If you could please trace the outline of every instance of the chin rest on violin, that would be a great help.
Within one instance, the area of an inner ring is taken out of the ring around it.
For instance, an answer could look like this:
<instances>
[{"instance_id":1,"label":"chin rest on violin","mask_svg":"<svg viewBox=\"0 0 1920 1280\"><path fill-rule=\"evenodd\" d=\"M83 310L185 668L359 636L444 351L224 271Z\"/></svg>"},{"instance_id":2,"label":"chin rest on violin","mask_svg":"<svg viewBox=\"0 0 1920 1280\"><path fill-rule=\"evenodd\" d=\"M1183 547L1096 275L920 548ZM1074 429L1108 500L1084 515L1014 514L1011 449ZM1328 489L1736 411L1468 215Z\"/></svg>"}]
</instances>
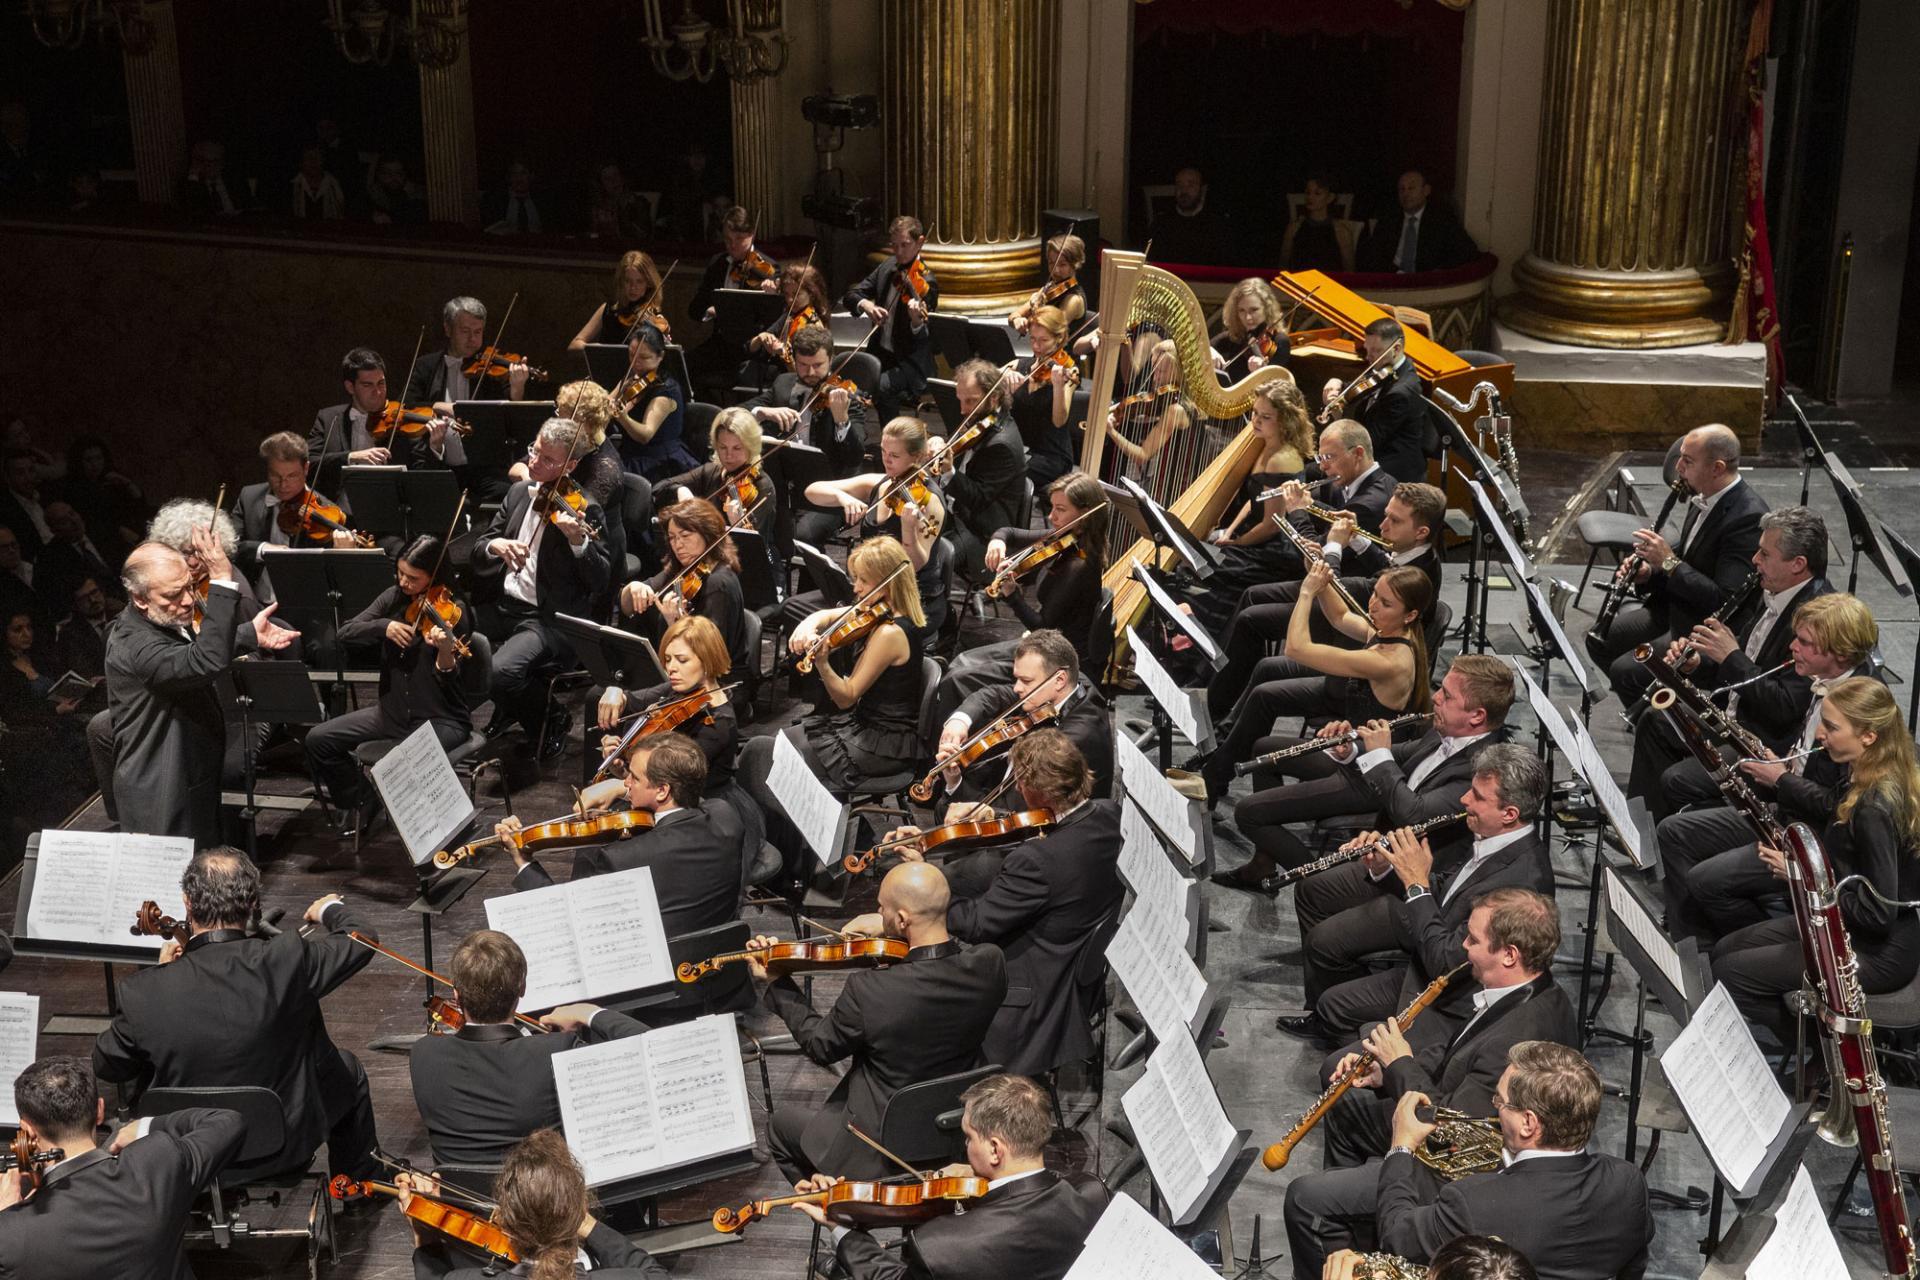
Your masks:
<instances>
[{"instance_id":1,"label":"chin rest on violin","mask_svg":"<svg viewBox=\"0 0 1920 1280\"><path fill-rule=\"evenodd\" d=\"M909 950L907 943L900 939L881 937L785 942L760 950L751 949L718 955L699 962L683 962L677 967L676 976L681 983L691 983L727 964L750 959L759 959L773 976L842 968L876 966L905 961Z\"/></svg>"},{"instance_id":2,"label":"chin rest on violin","mask_svg":"<svg viewBox=\"0 0 1920 1280\"><path fill-rule=\"evenodd\" d=\"M764 1217L772 1208L801 1203L819 1203L830 1221L837 1225L866 1228L911 1226L954 1211L961 1202L982 1198L989 1190L988 1180L974 1175L950 1177L930 1177L907 1181L842 1181L824 1191L753 1201L736 1210L724 1207L713 1212L712 1225L717 1232L732 1235L752 1221Z\"/></svg>"}]
</instances>

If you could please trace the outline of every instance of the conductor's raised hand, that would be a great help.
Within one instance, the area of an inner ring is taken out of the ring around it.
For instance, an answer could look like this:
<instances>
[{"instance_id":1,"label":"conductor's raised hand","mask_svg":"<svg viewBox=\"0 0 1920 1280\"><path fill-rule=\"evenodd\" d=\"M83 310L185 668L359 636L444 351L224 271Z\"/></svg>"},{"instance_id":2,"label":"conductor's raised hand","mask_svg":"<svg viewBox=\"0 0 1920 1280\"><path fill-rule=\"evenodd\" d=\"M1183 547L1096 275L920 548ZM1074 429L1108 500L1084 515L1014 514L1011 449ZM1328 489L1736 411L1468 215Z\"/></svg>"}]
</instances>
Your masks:
<instances>
[{"instance_id":1,"label":"conductor's raised hand","mask_svg":"<svg viewBox=\"0 0 1920 1280\"><path fill-rule=\"evenodd\" d=\"M210 580L232 580L234 576L232 564L218 538L210 529L195 527L190 531L189 538L191 546L207 570Z\"/></svg>"},{"instance_id":2,"label":"conductor's raised hand","mask_svg":"<svg viewBox=\"0 0 1920 1280\"><path fill-rule=\"evenodd\" d=\"M279 625L272 620L272 614L278 609L277 601L260 610L251 621L258 647L269 652L288 648L299 635L298 631Z\"/></svg>"}]
</instances>

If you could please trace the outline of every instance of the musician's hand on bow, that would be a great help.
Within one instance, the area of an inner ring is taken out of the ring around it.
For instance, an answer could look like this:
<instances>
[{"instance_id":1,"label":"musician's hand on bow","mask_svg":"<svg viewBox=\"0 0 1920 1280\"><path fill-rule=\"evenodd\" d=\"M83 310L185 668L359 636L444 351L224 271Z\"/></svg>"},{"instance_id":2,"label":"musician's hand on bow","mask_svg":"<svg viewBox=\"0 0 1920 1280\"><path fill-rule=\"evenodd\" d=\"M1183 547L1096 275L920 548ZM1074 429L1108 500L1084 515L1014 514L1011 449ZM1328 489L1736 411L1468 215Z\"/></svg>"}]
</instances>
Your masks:
<instances>
[{"instance_id":1,"label":"musician's hand on bow","mask_svg":"<svg viewBox=\"0 0 1920 1280\"><path fill-rule=\"evenodd\" d=\"M996 538L988 542L984 552L984 561L986 569L991 573L997 573L1001 564L1006 559L1007 545L1003 540Z\"/></svg>"},{"instance_id":2,"label":"musician's hand on bow","mask_svg":"<svg viewBox=\"0 0 1920 1280\"><path fill-rule=\"evenodd\" d=\"M1411 1046L1401 1029L1397 1018L1391 1017L1384 1022L1376 1025L1362 1040L1366 1050L1373 1055L1376 1065L1373 1075L1378 1079L1380 1075L1380 1069L1412 1054Z\"/></svg>"},{"instance_id":3,"label":"musician's hand on bow","mask_svg":"<svg viewBox=\"0 0 1920 1280\"><path fill-rule=\"evenodd\" d=\"M1295 479L1282 483L1280 496L1284 510L1289 513L1300 510L1312 504L1312 498L1305 485Z\"/></svg>"},{"instance_id":4,"label":"musician's hand on bow","mask_svg":"<svg viewBox=\"0 0 1920 1280\"><path fill-rule=\"evenodd\" d=\"M841 933L847 937L879 937L884 935L884 926L879 912L870 912L856 917L841 927Z\"/></svg>"},{"instance_id":5,"label":"musician's hand on bow","mask_svg":"<svg viewBox=\"0 0 1920 1280\"><path fill-rule=\"evenodd\" d=\"M1763 759L1745 759L1739 762L1738 768L1756 782L1769 787L1776 787L1781 776L1788 772L1789 766L1770 749L1762 747Z\"/></svg>"},{"instance_id":6,"label":"musician's hand on bow","mask_svg":"<svg viewBox=\"0 0 1920 1280\"><path fill-rule=\"evenodd\" d=\"M385 640L402 650L409 649L418 637L415 628L403 621L393 620L388 622L385 631Z\"/></svg>"},{"instance_id":7,"label":"musician's hand on bow","mask_svg":"<svg viewBox=\"0 0 1920 1280\"><path fill-rule=\"evenodd\" d=\"M877 324L886 318L886 310L870 299L862 299L859 305L859 310L862 315Z\"/></svg>"},{"instance_id":8,"label":"musician's hand on bow","mask_svg":"<svg viewBox=\"0 0 1920 1280\"><path fill-rule=\"evenodd\" d=\"M1739 645L1738 639L1724 622L1716 618L1709 618L1693 628L1689 638L1696 651L1707 659L1717 663L1723 662Z\"/></svg>"},{"instance_id":9,"label":"musician's hand on bow","mask_svg":"<svg viewBox=\"0 0 1920 1280\"><path fill-rule=\"evenodd\" d=\"M497 538L487 544L488 551L501 561L510 572L517 572L523 569L531 554L528 544L514 539Z\"/></svg>"},{"instance_id":10,"label":"musician's hand on bow","mask_svg":"<svg viewBox=\"0 0 1920 1280\"><path fill-rule=\"evenodd\" d=\"M1409 828L1401 828L1389 833L1387 859L1404 887L1430 886L1433 857L1430 845L1424 838L1414 835Z\"/></svg>"},{"instance_id":11,"label":"musician's hand on bow","mask_svg":"<svg viewBox=\"0 0 1920 1280\"><path fill-rule=\"evenodd\" d=\"M584 1031L590 1024L594 1015L600 1011L600 1007L590 1003L580 1002L559 1006L540 1018L541 1023L556 1030L578 1032Z\"/></svg>"},{"instance_id":12,"label":"musician's hand on bow","mask_svg":"<svg viewBox=\"0 0 1920 1280\"><path fill-rule=\"evenodd\" d=\"M1371 720L1359 730L1359 750L1363 753L1391 748L1392 743L1392 729L1389 721L1381 719Z\"/></svg>"},{"instance_id":13,"label":"musician's hand on bow","mask_svg":"<svg viewBox=\"0 0 1920 1280\"><path fill-rule=\"evenodd\" d=\"M611 729L615 728L624 709L627 699L625 691L617 686L611 686L604 691L599 700L597 724L601 729Z\"/></svg>"},{"instance_id":14,"label":"musician's hand on bow","mask_svg":"<svg viewBox=\"0 0 1920 1280\"><path fill-rule=\"evenodd\" d=\"M384 465L389 461L390 453L388 449L378 446L359 450L353 450L348 453L348 465Z\"/></svg>"},{"instance_id":15,"label":"musician's hand on bow","mask_svg":"<svg viewBox=\"0 0 1920 1280\"><path fill-rule=\"evenodd\" d=\"M1632 536L1635 544L1634 550L1645 562L1649 572L1662 564L1672 553L1671 547L1665 536L1650 528L1645 528L1635 532Z\"/></svg>"},{"instance_id":16,"label":"musician's hand on bow","mask_svg":"<svg viewBox=\"0 0 1920 1280\"><path fill-rule=\"evenodd\" d=\"M844 522L850 526L858 524L864 517L869 508L868 503L850 493L840 492L836 496L843 513Z\"/></svg>"},{"instance_id":17,"label":"musician's hand on bow","mask_svg":"<svg viewBox=\"0 0 1920 1280\"><path fill-rule=\"evenodd\" d=\"M1228 363L1226 357L1216 348L1208 347L1213 369L1217 372L1224 371Z\"/></svg>"},{"instance_id":18,"label":"musician's hand on bow","mask_svg":"<svg viewBox=\"0 0 1920 1280\"><path fill-rule=\"evenodd\" d=\"M1769 845L1762 844L1757 846L1757 852L1759 859L1771 872L1775 878L1785 880L1789 878L1784 852Z\"/></svg>"},{"instance_id":19,"label":"musician's hand on bow","mask_svg":"<svg viewBox=\"0 0 1920 1280\"><path fill-rule=\"evenodd\" d=\"M308 923L318 925L322 923L322 918L326 909L331 905L342 901L341 895L334 892L317 897L307 908L303 914L303 920Z\"/></svg>"},{"instance_id":20,"label":"musician's hand on bow","mask_svg":"<svg viewBox=\"0 0 1920 1280\"><path fill-rule=\"evenodd\" d=\"M1247 368L1249 372L1254 372L1264 367L1267 363L1266 357L1255 351L1247 356Z\"/></svg>"},{"instance_id":21,"label":"musician's hand on bow","mask_svg":"<svg viewBox=\"0 0 1920 1280\"><path fill-rule=\"evenodd\" d=\"M656 603L656 595L650 584L641 580L633 580L622 588L620 601L623 611L632 614L639 614Z\"/></svg>"},{"instance_id":22,"label":"musician's hand on bow","mask_svg":"<svg viewBox=\"0 0 1920 1280\"><path fill-rule=\"evenodd\" d=\"M1416 1109L1423 1106L1432 1107L1432 1100L1420 1091L1410 1091L1401 1097L1393 1113L1391 1142L1393 1146L1418 1150L1438 1126L1436 1122L1421 1121L1416 1114Z\"/></svg>"}]
</instances>

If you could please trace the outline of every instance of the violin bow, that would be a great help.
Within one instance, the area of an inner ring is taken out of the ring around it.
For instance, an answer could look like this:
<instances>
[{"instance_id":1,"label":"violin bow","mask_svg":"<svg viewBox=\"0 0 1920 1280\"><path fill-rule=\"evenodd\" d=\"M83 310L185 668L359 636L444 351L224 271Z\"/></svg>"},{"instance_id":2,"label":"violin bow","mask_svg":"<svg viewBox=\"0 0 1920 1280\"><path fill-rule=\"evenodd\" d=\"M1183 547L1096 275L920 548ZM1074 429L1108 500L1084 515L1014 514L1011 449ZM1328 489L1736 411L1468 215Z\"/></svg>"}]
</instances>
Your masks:
<instances>
[{"instance_id":1,"label":"violin bow","mask_svg":"<svg viewBox=\"0 0 1920 1280\"><path fill-rule=\"evenodd\" d=\"M790 299L783 311L779 324L779 328L783 333L794 312L794 300ZM802 280L806 270L810 269L818 244L817 240L809 249L807 257L803 265ZM785 340L783 336L780 340L784 345Z\"/></svg>"},{"instance_id":2,"label":"violin bow","mask_svg":"<svg viewBox=\"0 0 1920 1280\"><path fill-rule=\"evenodd\" d=\"M486 377L486 370L491 364L500 344L506 326L517 304L518 290L511 298L507 309L495 331L494 339L487 349L481 363L481 381Z\"/></svg>"},{"instance_id":3,"label":"violin bow","mask_svg":"<svg viewBox=\"0 0 1920 1280\"><path fill-rule=\"evenodd\" d=\"M884 592L901 572L911 567L911 560L902 562L878 584L837 615L831 624L823 628L816 638L816 643L830 633L842 623Z\"/></svg>"},{"instance_id":4,"label":"violin bow","mask_svg":"<svg viewBox=\"0 0 1920 1280\"><path fill-rule=\"evenodd\" d=\"M424 337L426 330L426 326L422 325L417 333L416 344L412 359L409 364L409 381L411 377L411 371L418 365L420 354L424 344ZM396 398L395 402L399 404L403 412L406 407L404 403L405 385L401 389L401 396ZM398 423L396 419L396 433L398 428Z\"/></svg>"},{"instance_id":5,"label":"violin bow","mask_svg":"<svg viewBox=\"0 0 1920 1280\"><path fill-rule=\"evenodd\" d=\"M429 576L429 587L438 581L439 573L444 564L450 542L468 496L468 491L463 489L456 504L456 508L451 519L446 533L443 537L434 565Z\"/></svg>"},{"instance_id":6,"label":"violin bow","mask_svg":"<svg viewBox=\"0 0 1920 1280\"><path fill-rule=\"evenodd\" d=\"M210 536L214 536L219 516L223 509L226 486L223 482L218 488L215 502L213 506L213 514L209 520L207 531Z\"/></svg>"},{"instance_id":7,"label":"violin bow","mask_svg":"<svg viewBox=\"0 0 1920 1280\"><path fill-rule=\"evenodd\" d=\"M848 936L842 929L838 929L803 915L799 917L802 923L814 928L844 939Z\"/></svg>"},{"instance_id":8,"label":"violin bow","mask_svg":"<svg viewBox=\"0 0 1920 1280\"><path fill-rule=\"evenodd\" d=\"M984 390L980 401L942 445L925 459L893 482L891 489L884 489L887 494L908 487L915 476L935 466L941 459L954 452L955 446L975 425L1009 375L1005 367L996 368L997 377L992 386ZM884 486L876 488L873 502L869 503L870 508L879 504Z\"/></svg>"},{"instance_id":9,"label":"violin bow","mask_svg":"<svg viewBox=\"0 0 1920 1280\"><path fill-rule=\"evenodd\" d=\"M924 1182L930 1180L933 1175L916 1169L850 1122L845 1126L850 1133L914 1177Z\"/></svg>"},{"instance_id":10,"label":"violin bow","mask_svg":"<svg viewBox=\"0 0 1920 1280\"><path fill-rule=\"evenodd\" d=\"M831 364L820 384L799 411L799 418L794 429L797 434L800 424L807 421L820 397L831 389L829 385L855 354L859 353L880 329L881 325L877 322L871 330L852 348L842 355L836 363Z\"/></svg>"},{"instance_id":11,"label":"violin bow","mask_svg":"<svg viewBox=\"0 0 1920 1280\"><path fill-rule=\"evenodd\" d=\"M498 1203L449 1183L443 1183L436 1179L436 1191L431 1194L417 1190L413 1193L431 1199L463 1200L468 1206L492 1213L498 1210ZM376 1149L369 1153L375 1161L395 1173L418 1177L419 1172L409 1162L394 1159Z\"/></svg>"},{"instance_id":12,"label":"violin bow","mask_svg":"<svg viewBox=\"0 0 1920 1280\"><path fill-rule=\"evenodd\" d=\"M657 310L664 299L664 289L667 281L678 267L680 260L677 256L666 272L658 277L658 281L649 299L641 305L636 314L636 320L650 308Z\"/></svg>"},{"instance_id":13,"label":"violin bow","mask_svg":"<svg viewBox=\"0 0 1920 1280\"><path fill-rule=\"evenodd\" d=\"M723 472L723 478L718 488L703 499L719 508L722 504L722 498L728 487L750 471L764 464L767 457L785 447L796 442L797 431L794 436L782 436L772 444L763 448L760 457L736 469Z\"/></svg>"},{"instance_id":14,"label":"violin bow","mask_svg":"<svg viewBox=\"0 0 1920 1280\"><path fill-rule=\"evenodd\" d=\"M346 935L353 941L447 987L457 993L458 989L451 980L387 948L357 930L349 930ZM535 1019L517 1012L513 1013L513 1020L543 1033L552 1029Z\"/></svg>"},{"instance_id":15,"label":"violin bow","mask_svg":"<svg viewBox=\"0 0 1920 1280\"><path fill-rule=\"evenodd\" d=\"M1004 711L985 724L958 747L943 757L937 759L929 773L933 775L944 771L955 758L1014 715L1027 709L1033 697L1043 689L1047 682L1043 681Z\"/></svg>"}]
</instances>

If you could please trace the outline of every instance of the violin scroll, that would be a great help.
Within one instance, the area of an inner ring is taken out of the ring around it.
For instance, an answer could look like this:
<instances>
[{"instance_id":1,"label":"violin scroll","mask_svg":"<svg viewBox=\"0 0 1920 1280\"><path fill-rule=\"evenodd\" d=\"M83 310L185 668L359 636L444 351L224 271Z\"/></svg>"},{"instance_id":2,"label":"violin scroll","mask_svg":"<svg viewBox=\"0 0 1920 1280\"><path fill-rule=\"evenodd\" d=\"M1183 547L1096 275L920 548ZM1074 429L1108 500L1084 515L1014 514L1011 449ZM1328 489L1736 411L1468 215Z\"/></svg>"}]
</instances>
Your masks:
<instances>
[{"instance_id":1,"label":"violin scroll","mask_svg":"<svg viewBox=\"0 0 1920 1280\"><path fill-rule=\"evenodd\" d=\"M716 970L722 961L718 957L696 962L681 962L676 969L676 977L679 982L690 984Z\"/></svg>"},{"instance_id":2,"label":"violin scroll","mask_svg":"<svg viewBox=\"0 0 1920 1280\"><path fill-rule=\"evenodd\" d=\"M716 1232L723 1234L733 1234L742 1230L751 1222L762 1215L757 1209L757 1202L751 1202L737 1210L724 1206L715 1210L711 1218L711 1225Z\"/></svg>"}]
</instances>

